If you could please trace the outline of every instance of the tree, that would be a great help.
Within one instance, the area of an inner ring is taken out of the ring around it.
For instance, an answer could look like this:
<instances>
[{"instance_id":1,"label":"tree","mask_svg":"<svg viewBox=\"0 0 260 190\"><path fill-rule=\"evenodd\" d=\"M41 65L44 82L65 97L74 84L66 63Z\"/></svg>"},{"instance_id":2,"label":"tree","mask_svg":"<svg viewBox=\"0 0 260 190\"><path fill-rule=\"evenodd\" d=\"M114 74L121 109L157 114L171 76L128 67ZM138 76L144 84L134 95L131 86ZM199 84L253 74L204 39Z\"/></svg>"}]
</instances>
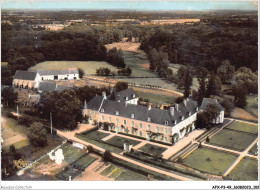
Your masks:
<instances>
[{"instance_id":1,"label":"tree","mask_svg":"<svg viewBox=\"0 0 260 190\"><path fill-rule=\"evenodd\" d=\"M18 93L13 91L15 90L11 87L6 87L2 89L1 95L3 99L3 103L4 102L8 105L6 106L10 105L14 105L15 102L13 101L16 101L18 96Z\"/></svg>"},{"instance_id":2,"label":"tree","mask_svg":"<svg viewBox=\"0 0 260 190\"><path fill-rule=\"evenodd\" d=\"M112 154L109 152L111 151L105 150L105 152L104 152L102 157L104 161L108 161L112 158Z\"/></svg>"},{"instance_id":3,"label":"tree","mask_svg":"<svg viewBox=\"0 0 260 190\"><path fill-rule=\"evenodd\" d=\"M182 103L184 99L184 97L182 96L177 98L176 97L175 103L178 104Z\"/></svg>"},{"instance_id":4,"label":"tree","mask_svg":"<svg viewBox=\"0 0 260 190\"><path fill-rule=\"evenodd\" d=\"M207 84L207 88L206 97L209 97L211 95L220 95L221 91L221 86L222 84L220 79L217 75L213 74L212 73Z\"/></svg>"},{"instance_id":5,"label":"tree","mask_svg":"<svg viewBox=\"0 0 260 190\"><path fill-rule=\"evenodd\" d=\"M196 75L199 83L198 96L198 104L200 105L204 97L206 97L206 81L208 74L208 70L202 67L198 67L197 70Z\"/></svg>"},{"instance_id":6,"label":"tree","mask_svg":"<svg viewBox=\"0 0 260 190\"><path fill-rule=\"evenodd\" d=\"M198 112L197 117L197 119L195 123L196 128L200 129L205 128L209 129L210 128L210 124L209 113L208 113L204 111L200 112Z\"/></svg>"},{"instance_id":7,"label":"tree","mask_svg":"<svg viewBox=\"0 0 260 190\"><path fill-rule=\"evenodd\" d=\"M236 82L237 86L244 86L250 94L251 93L258 93L258 77L257 73L253 73L251 70L251 69L244 67L240 67L236 72L234 77Z\"/></svg>"},{"instance_id":8,"label":"tree","mask_svg":"<svg viewBox=\"0 0 260 190\"><path fill-rule=\"evenodd\" d=\"M215 103L211 103L207 105L205 112L207 112L209 117L209 120L212 121L216 119L219 115L221 110L220 110L219 106Z\"/></svg>"},{"instance_id":9,"label":"tree","mask_svg":"<svg viewBox=\"0 0 260 190\"><path fill-rule=\"evenodd\" d=\"M193 79L192 76L190 68L187 67L185 70L184 75L183 81L184 87L184 97L189 97L190 93L190 88L192 84Z\"/></svg>"},{"instance_id":10,"label":"tree","mask_svg":"<svg viewBox=\"0 0 260 190\"><path fill-rule=\"evenodd\" d=\"M85 74L83 70L83 69L80 68L78 69L79 73L79 78L83 78L84 74Z\"/></svg>"},{"instance_id":11,"label":"tree","mask_svg":"<svg viewBox=\"0 0 260 190\"><path fill-rule=\"evenodd\" d=\"M39 122L36 122L34 123L30 126L29 131L27 135L28 138L30 142L33 146L42 147L46 145L47 143L47 133L46 129L45 129L43 124Z\"/></svg>"},{"instance_id":12,"label":"tree","mask_svg":"<svg viewBox=\"0 0 260 190\"><path fill-rule=\"evenodd\" d=\"M230 114L234 107L234 103L228 98L224 98L220 103L222 106L223 107L225 108L225 116L230 116Z\"/></svg>"},{"instance_id":13,"label":"tree","mask_svg":"<svg viewBox=\"0 0 260 190\"><path fill-rule=\"evenodd\" d=\"M128 84L125 82L117 82L114 88L115 88L116 92L118 92L124 90L128 88Z\"/></svg>"},{"instance_id":14,"label":"tree","mask_svg":"<svg viewBox=\"0 0 260 190\"><path fill-rule=\"evenodd\" d=\"M158 54L156 49L154 48L149 52L149 56L148 57L150 61L150 65L149 69L153 71L155 70L158 64Z\"/></svg>"},{"instance_id":15,"label":"tree","mask_svg":"<svg viewBox=\"0 0 260 190\"><path fill-rule=\"evenodd\" d=\"M235 106L242 108L243 108L247 105L246 96L247 92L246 88L242 85L242 86L233 85L232 87L232 91L234 95L234 102Z\"/></svg>"},{"instance_id":16,"label":"tree","mask_svg":"<svg viewBox=\"0 0 260 190\"><path fill-rule=\"evenodd\" d=\"M224 83L230 83L231 78L232 79L235 72L235 67L231 65L229 60L224 60L221 65L217 70L217 73L220 78L223 84Z\"/></svg>"}]
</instances>

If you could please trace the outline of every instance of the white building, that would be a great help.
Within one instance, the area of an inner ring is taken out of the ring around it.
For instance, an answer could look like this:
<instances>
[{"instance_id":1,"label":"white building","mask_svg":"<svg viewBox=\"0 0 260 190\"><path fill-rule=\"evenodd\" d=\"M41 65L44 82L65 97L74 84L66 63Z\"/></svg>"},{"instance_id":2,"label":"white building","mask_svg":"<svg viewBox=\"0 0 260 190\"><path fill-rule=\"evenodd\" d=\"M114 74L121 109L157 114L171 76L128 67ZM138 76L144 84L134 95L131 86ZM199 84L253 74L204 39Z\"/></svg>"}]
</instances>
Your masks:
<instances>
[{"instance_id":1,"label":"white building","mask_svg":"<svg viewBox=\"0 0 260 190\"><path fill-rule=\"evenodd\" d=\"M108 99L118 102L124 102L128 104L132 104L136 105L138 104L139 96L138 98L135 92L132 88L128 88L128 89L123 90L119 92L115 92L114 88L113 90L112 88L111 94L112 95L108 96Z\"/></svg>"},{"instance_id":2,"label":"white building","mask_svg":"<svg viewBox=\"0 0 260 190\"><path fill-rule=\"evenodd\" d=\"M41 78L38 72L23 71L17 70L14 76L14 78L12 84L14 87L21 88L27 88L31 89L40 87L39 86L39 82L41 81Z\"/></svg>"},{"instance_id":3,"label":"white building","mask_svg":"<svg viewBox=\"0 0 260 190\"><path fill-rule=\"evenodd\" d=\"M38 72L40 76L42 81L47 80L75 80L79 79L79 72L77 68L67 68L69 69L57 70L40 70L36 72Z\"/></svg>"}]
</instances>

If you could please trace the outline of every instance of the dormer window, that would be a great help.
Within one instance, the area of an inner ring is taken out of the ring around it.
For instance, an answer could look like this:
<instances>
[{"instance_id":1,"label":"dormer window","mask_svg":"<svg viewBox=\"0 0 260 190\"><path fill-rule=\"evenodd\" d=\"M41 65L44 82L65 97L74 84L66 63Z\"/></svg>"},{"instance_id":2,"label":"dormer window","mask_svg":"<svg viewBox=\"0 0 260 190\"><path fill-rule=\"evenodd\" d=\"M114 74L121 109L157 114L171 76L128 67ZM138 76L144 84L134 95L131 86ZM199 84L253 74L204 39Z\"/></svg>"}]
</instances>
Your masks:
<instances>
[{"instance_id":1,"label":"dormer window","mask_svg":"<svg viewBox=\"0 0 260 190\"><path fill-rule=\"evenodd\" d=\"M198 107L196 107L196 111L198 111Z\"/></svg>"},{"instance_id":2,"label":"dormer window","mask_svg":"<svg viewBox=\"0 0 260 190\"><path fill-rule=\"evenodd\" d=\"M117 101L120 102L120 100Z\"/></svg>"},{"instance_id":3,"label":"dormer window","mask_svg":"<svg viewBox=\"0 0 260 190\"><path fill-rule=\"evenodd\" d=\"M133 94L132 97L135 98L135 94Z\"/></svg>"},{"instance_id":4,"label":"dormer window","mask_svg":"<svg viewBox=\"0 0 260 190\"><path fill-rule=\"evenodd\" d=\"M167 121L163 122L166 124L164 125L168 125L169 122Z\"/></svg>"},{"instance_id":5,"label":"dormer window","mask_svg":"<svg viewBox=\"0 0 260 190\"><path fill-rule=\"evenodd\" d=\"M132 118L134 118L134 114L132 112L131 117Z\"/></svg>"},{"instance_id":6,"label":"dormer window","mask_svg":"<svg viewBox=\"0 0 260 190\"><path fill-rule=\"evenodd\" d=\"M104 109L102 107L101 112L104 113Z\"/></svg>"},{"instance_id":7,"label":"dormer window","mask_svg":"<svg viewBox=\"0 0 260 190\"><path fill-rule=\"evenodd\" d=\"M174 120L174 124L177 124L177 120Z\"/></svg>"},{"instance_id":8,"label":"dormer window","mask_svg":"<svg viewBox=\"0 0 260 190\"><path fill-rule=\"evenodd\" d=\"M119 115L119 113L120 112L116 111L116 115Z\"/></svg>"},{"instance_id":9,"label":"dormer window","mask_svg":"<svg viewBox=\"0 0 260 190\"><path fill-rule=\"evenodd\" d=\"M188 112L188 115L191 116L191 112Z\"/></svg>"},{"instance_id":10,"label":"dormer window","mask_svg":"<svg viewBox=\"0 0 260 190\"><path fill-rule=\"evenodd\" d=\"M183 117L182 115L181 120L184 120L184 116Z\"/></svg>"},{"instance_id":11,"label":"dormer window","mask_svg":"<svg viewBox=\"0 0 260 190\"><path fill-rule=\"evenodd\" d=\"M147 120L149 122L151 122L151 118L149 116Z\"/></svg>"},{"instance_id":12,"label":"dormer window","mask_svg":"<svg viewBox=\"0 0 260 190\"><path fill-rule=\"evenodd\" d=\"M128 100L128 97L124 98L127 100Z\"/></svg>"}]
</instances>

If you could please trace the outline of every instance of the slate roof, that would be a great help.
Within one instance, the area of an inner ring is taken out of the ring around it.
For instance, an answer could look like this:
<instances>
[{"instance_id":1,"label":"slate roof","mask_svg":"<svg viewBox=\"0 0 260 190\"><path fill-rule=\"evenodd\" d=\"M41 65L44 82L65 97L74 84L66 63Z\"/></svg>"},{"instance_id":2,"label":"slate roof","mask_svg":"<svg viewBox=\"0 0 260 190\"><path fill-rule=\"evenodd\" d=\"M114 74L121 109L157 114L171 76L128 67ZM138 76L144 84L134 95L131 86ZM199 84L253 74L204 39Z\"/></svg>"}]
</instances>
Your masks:
<instances>
[{"instance_id":1,"label":"slate roof","mask_svg":"<svg viewBox=\"0 0 260 190\"><path fill-rule=\"evenodd\" d=\"M55 70L41 70L37 71L41 76L48 75L60 75L75 74L79 74L78 69L76 68L67 68L69 69Z\"/></svg>"},{"instance_id":2,"label":"slate roof","mask_svg":"<svg viewBox=\"0 0 260 190\"><path fill-rule=\"evenodd\" d=\"M57 87L56 83L52 82L40 82L39 85L38 89L39 91L43 91L44 93L44 91L51 92L56 90L56 85Z\"/></svg>"},{"instance_id":3,"label":"slate roof","mask_svg":"<svg viewBox=\"0 0 260 190\"><path fill-rule=\"evenodd\" d=\"M103 101L103 105L102 103L103 97L101 96L95 96L87 105L87 109L98 110L101 104L102 104L100 111L104 111L103 113L111 115L116 115L117 111L121 117L131 118L132 114L134 114L134 118L132 119L148 122L148 118L151 118L150 122L162 125L165 125L165 121L169 121L168 122L167 126L173 126L179 123L182 121L182 115L185 119L190 116L189 113L190 111L191 115L198 111L196 110L197 106L197 102L194 101L190 99L186 102L186 107L184 103L179 104L178 108L178 112L175 105L174 110L174 114L172 115L170 111L171 110L164 110L156 108L152 108L149 110L147 106L136 105L132 104L127 104L110 100L107 99ZM176 124L175 123L176 120Z\"/></svg>"},{"instance_id":4,"label":"slate roof","mask_svg":"<svg viewBox=\"0 0 260 190\"><path fill-rule=\"evenodd\" d=\"M36 77L37 73L38 72L25 71L17 70L14 76L14 79L26 80L30 80L34 81Z\"/></svg>"},{"instance_id":5,"label":"slate roof","mask_svg":"<svg viewBox=\"0 0 260 190\"><path fill-rule=\"evenodd\" d=\"M124 102L132 99L137 98L137 96L135 92L132 88L128 88L128 89L123 90L119 92L117 92L113 91L109 97L108 95L108 99L113 100L119 102Z\"/></svg>"},{"instance_id":6,"label":"slate roof","mask_svg":"<svg viewBox=\"0 0 260 190\"><path fill-rule=\"evenodd\" d=\"M40 81L38 90L44 92L44 91L47 92L58 91L62 91L68 89L68 87L64 86L58 85L54 82L41 82Z\"/></svg>"},{"instance_id":7,"label":"slate roof","mask_svg":"<svg viewBox=\"0 0 260 190\"><path fill-rule=\"evenodd\" d=\"M219 103L217 100L218 99L207 98L203 98L203 100L200 107L200 110L206 110L207 105L209 104L213 104L214 103L219 107L221 111L224 111L224 109Z\"/></svg>"}]
</instances>

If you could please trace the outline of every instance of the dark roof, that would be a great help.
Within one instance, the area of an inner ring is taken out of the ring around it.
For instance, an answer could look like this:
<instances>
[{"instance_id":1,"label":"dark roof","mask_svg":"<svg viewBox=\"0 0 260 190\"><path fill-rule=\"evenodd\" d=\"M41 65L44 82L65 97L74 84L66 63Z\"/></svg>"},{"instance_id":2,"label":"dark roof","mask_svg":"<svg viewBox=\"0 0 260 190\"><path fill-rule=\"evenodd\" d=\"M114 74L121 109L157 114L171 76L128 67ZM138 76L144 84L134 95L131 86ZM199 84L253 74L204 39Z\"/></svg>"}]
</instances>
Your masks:
<instances>
[{"instance_id":1,"label":"dark roof","mask_svg":"<svg viewBox=\"0 0 260 190\"><path fill-rule=\"evenodd\" d=\"M128 88L128 89L123 90L119 92L117 92L113 91L109 97L108 95L108 99L113 100L119 102L123 102L133 99L137 97L135 92L132 88Z\"/></svg>"},{"instance_id":2,"label":"dark roof","mask_svg":"<svg viewBox=\"0 0 260 190\"><path fill-rule=\"evenodd\" d=\"M184 103L179 104L178 108L178 112L175 106L173 109L174 109L174 114L172 115L170 111L171 110L164 110L156 108L152 108L149 110L147 106L136 105L132 104L127 104L110 100L104 100L100 111L104 108L104 113L112 115L116 115L116 112L119 112L119 116L129 118L131 118L131 115L134 114L134 119L147 122L149 117L151 119L150 122L162 125L165 125L165 121L168 121L168 126L174 126L176 120L176 124L177 124L182 121L182 115L185 119L189 117L189 113L190 111L191 115L195 113L196 111L197 106L197 102L194 101L190 99L186 102L186 107ZM102 102L102 98L101 96L97 96L88 103L92 102L92 108L88 106L88 109L93 109L98 110Z\"/></svg>"},{"instance_id":3,"label":"dark roof","mask_svg":"<svg viewBox=\"0 0 260 190\"><path fill-rule=\"evenodd\" d=\"M29 80L35 80L37 73L38 72L24 71L17 70L14 76L14 79Z\"/></svg>"},{"instance_id":4,"label":"dark roof","mask_svg":"<svg viewBox=\"0 0 260 190\"><path fill-rule=\"evenodd\" d=\"M38 90L40 91L44 91L42 92L46 91L48 92L55 91L56 90L56 86L57 86L55 82L40 82L39 85Z\"/></svg>"},{"instance_id":5,"label":"dark roof","mask_svg":"<svg viewBox=\"0 0 260 190\"><path fill-rule=\"evenodd\" d=\"M61 91L69 89L69 87L65 86L57 85L56 90L57 91Z\"/></svg>"},{"instance_id":6,"label":"dark roof","mask_svg":"<svg viewBox=\"0 0 260 190\"><path fill-rule=\"evenodd\" d=\"M67 68L69 69L55 70L41 70L37 71L41 76L48 75L59 75L74 74L79 74L78 69L76 68Z\"/></svg>"},{"instance_id":7,"label":"dark roof","mask_svg":"<svg viewBox=\"0 0 260 190\"><path fill-rule=\"evenodd\" d=\"M96 96L90 100L87 104L87 108L89 109L98 111L99 108L102 102L103 98L102 96Z\"/></svg>"},{"instance_id":8,"label":"dark roof","mask_svg":"<svg viewBox=\"0 0 260 190\"><path fill-rule=\"evenodd\" d=\"M203 98L203 100L200 107L200 110L206 110L208 104L214 104L214 103L219 107L221 111L224 111L224 109L219 103L217 100L218 99L207 98Z\"/></svg>"}]
</instances>

